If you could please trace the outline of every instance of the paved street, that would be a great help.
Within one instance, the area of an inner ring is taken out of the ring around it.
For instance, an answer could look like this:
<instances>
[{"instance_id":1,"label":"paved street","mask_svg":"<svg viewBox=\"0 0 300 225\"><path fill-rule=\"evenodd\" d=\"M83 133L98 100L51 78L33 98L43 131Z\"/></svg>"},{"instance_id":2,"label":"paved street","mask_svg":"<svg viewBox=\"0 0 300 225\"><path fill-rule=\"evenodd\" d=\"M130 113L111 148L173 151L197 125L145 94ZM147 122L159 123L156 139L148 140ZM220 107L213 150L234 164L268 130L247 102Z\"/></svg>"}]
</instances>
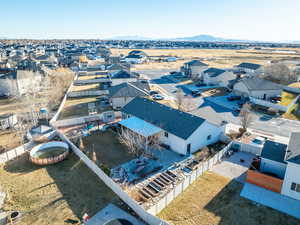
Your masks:
<instances>
[{"instance_id":1,"label":"paved street","mask_svg":"<svg viewBox=\"0 0 300 225\"><path fill-rule=\"evenodd\" d=\"M214 122L226 121L237 125L241 124L237 113L233 111L235 104L233 103L220 102L225 97L210 97L204 100L200 97L197 98L192 98L196 109L189 113L197 115ZM300 122L296 121L292 121L280 118L273 118L269 116L260 114L254 114L253 122L251 123L250 128L254 129L259 131L272 133L281 136L285 137L289 137L291 132L300 131ZM140 70L136 72L144 75L148 77L152 83L157 84L166 91L164 94L168 94L174 97L176 91L179 86L178 84L168 79L163 77L173 70L163 69L165 70Z\"/></svg>"}]
</instances>

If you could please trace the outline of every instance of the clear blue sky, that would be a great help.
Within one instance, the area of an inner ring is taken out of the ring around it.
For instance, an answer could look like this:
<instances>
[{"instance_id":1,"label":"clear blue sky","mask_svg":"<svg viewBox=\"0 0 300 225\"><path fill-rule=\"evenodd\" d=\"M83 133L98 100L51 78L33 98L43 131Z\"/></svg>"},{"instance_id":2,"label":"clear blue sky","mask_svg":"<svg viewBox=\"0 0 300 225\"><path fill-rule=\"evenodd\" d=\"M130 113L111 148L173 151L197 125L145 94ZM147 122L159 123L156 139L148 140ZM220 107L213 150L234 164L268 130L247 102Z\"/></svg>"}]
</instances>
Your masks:
<instances>
[{"instance_id":1,"label":"clear blue sky","mask_svg":"<svg viewBox=\"0 0 300 225\"><path fill-rule=\"evenodd\" d=\"M105 38L115 36L137 35L155 38L183 37L201 34L208 34L228 38L271 41L292 40L300 40L300 0L0 0L1 13L0 22L0 37L17 38Z\"/></svg>"}]
</instances>

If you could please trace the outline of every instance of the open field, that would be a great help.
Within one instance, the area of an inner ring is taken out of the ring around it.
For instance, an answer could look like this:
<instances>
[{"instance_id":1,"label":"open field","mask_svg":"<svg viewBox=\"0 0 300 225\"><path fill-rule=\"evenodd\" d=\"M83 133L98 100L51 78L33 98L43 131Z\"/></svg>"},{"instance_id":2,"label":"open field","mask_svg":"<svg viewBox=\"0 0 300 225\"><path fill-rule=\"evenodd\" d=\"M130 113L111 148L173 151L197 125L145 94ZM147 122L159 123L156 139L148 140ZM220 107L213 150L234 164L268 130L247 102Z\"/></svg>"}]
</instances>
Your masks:
<instances>
[{"instance_id":1,"label":"open field","mask_svg":"<svg viewBox=\"0 0 300 225\"><path fill-rule=\"evenodd\" d=\"M179 57L184 59L176 62L172 62L152 63L147 64L135 65L135 70L150 69L154 68L159 69L179 69L182 64L187 61L198 58L212 67L226 68L234 66L239 64L243 62L247 62L258 63L264 65L268 64L269 61L274 60L291 60L296 59L300 60L300 55L287 53L274 53L269 51L259 50L244 50L210 49L139 49L145 52L150 56L174 56ZM123 54L125 55L133 49L111 49L113 55ZM300 49L292 49L299 52L300 52Z\"/></svg>"},{"instance_id":2,"label":"open field","mask_svg":"<svg viewBox=\"0 0 300 225\"><path fill-rule=\"evenodd\" d=\"M97 160L98 163L103 164L109 168L112 168L129 161L135 158L135 156L134 155L129 153L127 148L119 142L118 138L116 134L110 131L105 131L107 132L94 132L91 136L83 137L84 150L90 152L94 151L96 152Z\"/></svg>"},{"instance_id":3,"label":"open field","mask_svg":"<svg viewBox=\"0 0 300 225\"><path fill-rule=\"evenodd\" d=\"M9 162L4 166L0 166L1 187L7 192L8 198L4 206L5 210L19 210L24 214L23 219L17 224L24 225L56 225L71 224L66 220L80 220L85 212L92 216L112 201L116 202L119 200L113 192L93 173L74 155L72 154L68 159L58 164L43 167L37 166L28 161L26 154L20 158L13 161Z\"/></svg>"},{"instance_id":4,"label":"open field","mask_svg":"<svg viewBox=\"0 0 300 225\"><path fill-rule=\"evenodd\" d=\"M240 192L242 188L242 184L224 177L209 172L200 177L185 191L178 197L166 208L159 214L159 217L170 222L175 225L283 225L296 225L300 223L300 221L294 218L264 206L258 206L250 201L239 196Z\"/></svg>"}]
</instances>

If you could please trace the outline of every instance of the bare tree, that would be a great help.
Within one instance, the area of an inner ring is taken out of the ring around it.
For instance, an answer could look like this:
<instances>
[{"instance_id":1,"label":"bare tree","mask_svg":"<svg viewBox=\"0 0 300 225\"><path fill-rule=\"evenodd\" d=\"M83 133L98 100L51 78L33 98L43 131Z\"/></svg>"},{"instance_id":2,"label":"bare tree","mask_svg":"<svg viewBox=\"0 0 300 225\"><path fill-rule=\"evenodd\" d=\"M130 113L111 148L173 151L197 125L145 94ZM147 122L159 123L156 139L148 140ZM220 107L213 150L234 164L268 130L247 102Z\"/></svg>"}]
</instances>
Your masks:
<instances>
[{"instance_id":1,"label":"bare tree","mask_svg":"<svg viewBox=\"0 0 300 225\"><path fill-rule=\"evenodd\" d=\"M253 120L253 114L251 112L251 105L249 103L245 103L247 104L244 104L241 110L239 115L240 119L240 122L242 127L244 131L245 132Z\"/></svg>"},{"instance_id":2,"label":"bare tree","mask_svg":"<svg viewBox=\"0 0 300 225\"><path fill-rule=\"evenodd\" d=\"M121 128L120 132L119 133L119 139L120 143L124 144L128 149L130 153L136 155L134 156L138 157L144 154L144 150L146 149L146 142L144 138L142 136L135 133L125 128Z\"/></svg>"},{"instance_id":3,"label":"bare tree","mask_svg":"<svg viewBox=\"0 0 300 225\"><path fill-rule=\"evenodd\" d=\"M183 90L180 88L178 88L176 92L176 97L175 95L176 101L176 103L178 110L182 110L183 106L184 98L185 98Z\"/></svg>"},{"instance_id":4,"label":"bare tree","mask_svg":"<svg viewBox=\"0 0 300 225\"><path fill-rule=\"evenodd\" d=\"M262 77L266 79L277 83L286 85L291 83L297 81L297 74L291 71L288 66L282 63L272 63L272 64L266 67L264 73L264 77Z\"/></svg>"},{"instance_id":5,"label":"bare tree","mask_svg":"<svg viewBox=\"0 0 300 225\"><path fill-rule=\"evenodd\" d=\"M197 105L193 99L193 97L192 96L188 96L183 99L182 107L183 105L182 110L186 112L190 112L196 109L197 107Z\"/></svg>"},{"instance_id":6,"label":"bare tree","mask_svg":"<svg viewBox=\"0 0 300 225\"><path fill-rule=\"evenodd\" d=\"M119 133L119 141L127 147L130 153L136 155L134 156L139 157L147 154L152 155L151 151L149 150L154 149L159 150L161 149L158 135L154 135L147 138L140 135L130 130L122 127Z\"/></svg>"}]
</instances>

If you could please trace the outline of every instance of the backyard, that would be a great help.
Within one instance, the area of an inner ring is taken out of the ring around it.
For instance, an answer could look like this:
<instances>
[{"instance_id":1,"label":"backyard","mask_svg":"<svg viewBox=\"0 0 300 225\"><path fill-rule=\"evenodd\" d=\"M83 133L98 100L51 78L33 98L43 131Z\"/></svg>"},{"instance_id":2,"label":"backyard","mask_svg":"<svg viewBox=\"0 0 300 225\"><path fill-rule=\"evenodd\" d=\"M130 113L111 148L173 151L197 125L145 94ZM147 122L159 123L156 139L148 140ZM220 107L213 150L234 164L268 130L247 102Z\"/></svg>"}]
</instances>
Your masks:
<instances>
[{"instance_id":1,"label":"backyard","mask_svg":"<svg viewBox=\"0 0 300 225\"><path fill-rule=\"evenodd\" d=\"M208 172L201 176L185 191L165 208L158 216L163 219L175 225L283 225L295 225L300 223L300 221L294 218L264 206L256 205L250 201L239 196L242 188L242 184L232 180L210 172Z\"/></svg>"},{"instance_id":2,"label":"backyard","mask_svg":"<svg viewBox=\"0 0 300 225\"><path fill-rule=\"evenodd\" d=\"M130 154L127 148L119 142L117 135L111 131L107 131L103 132L98 131L93 133L89 136L83 137L84 152L91 152L94 150L96 153L98 163L107 166L108 168L112 168L129 161L135 158L134 154Z\"/></svg>"},{"instance_id":3,"label":"backyard","mask_svg":"<svg viewBox=\"0 0 300 225\"><path fill-rule=\"evenodd\" d=\"M37 166L28 161L28 156L24 155L19 158L4 165L0 166L1 187L6 191L8 197L4 206L4 210L19 210L24 216L18 224L25 225L44 225L49 224L54 225L71 224L72 222L79 221L85 212L92 216L103 208L109 203L113 202L118 203L118 198L97 176L78 159L76 155L72 154L68 159L58 164L43 167Z\"/></svg>"}]
</instances>

